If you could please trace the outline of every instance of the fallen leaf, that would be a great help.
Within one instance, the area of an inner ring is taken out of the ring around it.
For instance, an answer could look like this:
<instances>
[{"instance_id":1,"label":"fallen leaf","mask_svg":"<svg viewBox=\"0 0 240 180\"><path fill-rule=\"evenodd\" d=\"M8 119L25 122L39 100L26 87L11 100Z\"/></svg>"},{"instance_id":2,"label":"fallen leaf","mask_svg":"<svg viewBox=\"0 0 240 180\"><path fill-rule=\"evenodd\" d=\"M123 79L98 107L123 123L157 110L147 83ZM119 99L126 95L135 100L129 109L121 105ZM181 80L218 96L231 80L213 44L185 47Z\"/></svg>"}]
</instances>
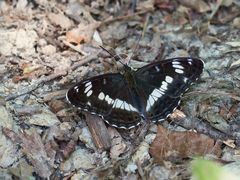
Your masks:
<instances>
[{"instance_id":1,"label":"fallen leaf","mask_svg":"<svg viewBox=\"0 0 240 180\"><path fill-rule=\"evenodd\" d=\"M192 10L196 10L196 11L201 13L209 11L210 9L209 5L204 2L205 1L199 0L190 0L192 1L184 0L178 0L181 4L185 6L194 9Z\"/></svg>"},{"instance_id":2,"label":"fallen leaf","mask_svg":"<svg viewBox=\"0 0 240 180\"><path fill-rule=\"evenodd\" d=\"M65 105L63 101L57 100L51 100L48 104L51 109L52 112L56 113L61 110L65 108Z\"/></svg>"},{"instance_id":3,"label":"fallen leaf","mask_svg":"<svg viewBox=\"0 0 240 180\"><path fill-rule=\"evenodd\" d=\"M36 173L40 176L44 178L49 178L52 172L52 168L49 164L48 161L50 161L46 151L45 152L45 148L40 136L39 135L34 129L31 133L32 134L27 134L26 132L22 133L19 134L19 138L20 136L22 142L21 145L23 154L25 154L27 158L31 163Z\"/></svg>"},{"instance_id":4,"label":"fallen leaf","mask_svg":"<svg viewBox=\"0 0 240 180\"><path fill-rule=\"evenodd\" d=\"M115 128L110 128L112 127L108 128L108 132L110 136L112 143L112 145L110 151L110 156L112 159L116 159L127 150L127 146L124 142L121 136Z\"/></svg>"},{"instance_id":5,"label":"fallen leaf","mask_svg":"<svg viewBox=\"0 0 240 180\"><path fill-rule=\"evenodd\" d=\"M161 162L164 160L171 160L179 158L185 158L193 156L202 155L211 153L216 155L219 156L221 152L220 145L220 143L215 143L215 141L209 137L203 134L199 134L194 132L187 131L183 132L170 131L161 126L158 126L157 136L151 145L150 149L150 153L154 158L157 162Z\"/></svg>"},{"instance_id":6,"label":"fallen leaf","mask_svg":"<svg viewBox=\"0 0 240 180\"><path fill-rule=\"evenodd\" d=\"M16 177L18 177L18 179L35 179L33 173L34 172L33 168L30 164L29 165L25 159L21 159L20 162L17 163L17 166L13 166L8 169L10 173L14 175Z\"/></svg>"},{"instance_id":7,"label":"fallen leaf","mask_svg":"<svg viewBox=\"0 0 240 180\"><path fill-rule=\"evenodd\" d=\"M240 29L240 17L236 17L233 21L233 26Z\"/></svg>"},{"instance_id":8,"label":"fallen leaf","mask_svg":"<svg viewBox=\"0 0 240 180\"><path fill-rule=\"evenodd\" d=\"M231 6L232 5L234 1L232 0L222 0L222 4L220 5L227 7Z\"/></svg>"},{"instance_id":9,"label":"fallen leaf","mask_svg":"<svg viewBox=\"0 0 240 180\"><path fill-rule=\"evenodd\" d=\"M17 11L18 10L20 10L24 11L26 8L28 4L28 1L26 0L19 0L16 6Z\"/></svg>"},{"instance_id":10,"label":"fallen leaf","mask_svg":"<svg viewBox=\"0 0 240 180\"><path fill-rule=\"evenodd\" d=\"M230 147L234 149L235 147L236 149L236 145L234 141L234 140L229 139L225 141L222 142L225 144Z\"/></svg>"},{"instance_id":11,"label":"fallen leaf","mask_svg":"<svg viewBox=\"0 0 240 180\"><path fill-rule=\"evenodd\" d=\"M84 149L78 149L71 154L71 155L65 162L61 163L60 168L60 170L64 172L68 172L81 169L85 170L89 170L95 168L95 165L93 159L93 154L88 151Z\"/></svg>"},{"instance_id":12,"label":"fallen leaf","mask_svg":"<svg viewBox=\"0 0 240 180\"><path fill-rule=\"evenodd\" d=\"M50 21L54 24L58 25L62 28L65 29L69 29L72 25L73 24L71 20L63 14L58 13L60 14L49 13L51 14L48 14L48 17Z\"/></svg>"},{"instance_id":13,"label":"fallen leaf","mask_svg":"<svg viewBox=\"0 0 240 180\"><path fill-rule=\"evenodd\" d=\"M22 75L17 75L12 78L12 79L14 83L18 83L20 81L24 80L28 80L35 79L44 74L47 74L48 72L48 70L44 67L43 66L29 63L24 63L19 65L20 70L23 70Z\"/></svg>"},{"instance_id":14,"label":"fallen leaf","mask_svg":"<svg viewBox=\"0 0 240 180\"><path fill-rule=\"evenodd\" d=\"M66 33L66 41L70 43L77 43L75 44L87 43L91 42L92 39L95 31L99 24L98 22L93 22L95 23L87 24L79 24L78 28L75 28L71 30Z\"/></svg>"},{"instance_id":15,"label":"fallen leaf","mask_svg":"<svg viewBox=\"0 0 240 180\"><path fill-rule=\"evenodd\" d=\"M184 16L184 14L183 13L175 12L172 14L168 15L164 17L165 22L175 25L183 25L187 23L188 21Z\"/></svg>"},{"instance_id":16,"label":"fallen leaf","mask_svg":"<svg viewBox=\"0 0 240 180\"><path fill-rule=\"evenodd\" d=\"M174 6L168 1L170 0L155 0L154 2L154 6L160 9L173 10L174 8Z\"/></svg>"},{"instance_id":17,"label":"fallen leaf","mask_svg":"<svg viewBox=\"0 0 240 180\"><path fill-rule=\"evenodd\" d=\"M232 47L240 47L240 41L234 41L232 42L228 42L224 43Z\"/></svg>"},{"instance_id":18,"label":"fallen leaf","mask_svg":"<svg viewBox=\"0 0 240 180\"><path fill-rule=\"evenodd\" d=\"M45 45L47 46L43 46L41 50L42 53L46 55L51 55L55 53L56 53L56 47L52 45Z\"/></svg>"}]
</instances>

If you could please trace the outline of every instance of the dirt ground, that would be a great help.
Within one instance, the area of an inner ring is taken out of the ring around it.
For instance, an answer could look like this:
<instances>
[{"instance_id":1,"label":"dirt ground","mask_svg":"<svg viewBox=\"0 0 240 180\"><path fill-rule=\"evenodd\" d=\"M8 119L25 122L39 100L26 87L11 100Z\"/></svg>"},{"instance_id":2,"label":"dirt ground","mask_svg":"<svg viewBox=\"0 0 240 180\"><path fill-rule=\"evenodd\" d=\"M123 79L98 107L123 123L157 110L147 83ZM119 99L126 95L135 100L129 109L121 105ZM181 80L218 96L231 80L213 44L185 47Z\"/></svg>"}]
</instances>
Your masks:
<instances>
[{"instance_id":1,"label":"dirt ground","mask_svg":"<svg viewBox=\"0 0 240 180\"><path fill-rule=\"evenodd\" d=\"M240 0L195 0L191 1L181 0L172 1L168 0L97 0L93 1L83 0L7 0L0 2L0 124L0 179L160 179L188 179L192 178L191 163L195 156L199 156L218 162L225 168L231 169L232 173L240 177L240 89ZM129 65L135 68L141 67L154 61L177 57L194 57L202 59L205 65L201 78L191 86L189 90L183 95L181 103L176 111L165 121L159 124L151 123L142 139L135 137L143 129L139 127L128 130L117 129L104 123L101 118L84 114L68 103L65 97L66 91L76 83L86 78L109 72L115 72L119 71L121 64L114 61L100 46L108 49L112 49L123 57L131 57Z\"/></svg>"}]
</instances>

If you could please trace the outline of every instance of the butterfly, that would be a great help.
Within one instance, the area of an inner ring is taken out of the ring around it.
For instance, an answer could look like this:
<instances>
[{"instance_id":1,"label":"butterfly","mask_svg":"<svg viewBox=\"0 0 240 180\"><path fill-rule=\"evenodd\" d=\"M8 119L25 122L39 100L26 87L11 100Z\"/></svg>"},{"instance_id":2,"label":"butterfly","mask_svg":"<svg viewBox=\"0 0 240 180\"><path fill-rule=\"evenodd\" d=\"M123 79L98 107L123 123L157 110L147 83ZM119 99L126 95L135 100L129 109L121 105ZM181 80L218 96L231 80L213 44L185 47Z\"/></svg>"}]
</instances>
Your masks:
<instances>
[{"instance_id":1,"label":"butterfly","mask_svg":"<svg viewBox=\"0 0 240 180\"><path fill-rule=\"evenodd\" d=\"M145 121L158 122L165 120L177 107L180 102L182 94L188 89L190 85L200 77L204 67L203 61L197 58L185 57L179 57L151 63L136 70L133 69L127 65L124 65L124 73L111 73L95 76L81 81L68 90L66 97L69 102L76 107L80 108L81 110L90 112L92 114L97 114L110 125L117 128L130 129L139 125Z\"/></svg>"}]
</instances>

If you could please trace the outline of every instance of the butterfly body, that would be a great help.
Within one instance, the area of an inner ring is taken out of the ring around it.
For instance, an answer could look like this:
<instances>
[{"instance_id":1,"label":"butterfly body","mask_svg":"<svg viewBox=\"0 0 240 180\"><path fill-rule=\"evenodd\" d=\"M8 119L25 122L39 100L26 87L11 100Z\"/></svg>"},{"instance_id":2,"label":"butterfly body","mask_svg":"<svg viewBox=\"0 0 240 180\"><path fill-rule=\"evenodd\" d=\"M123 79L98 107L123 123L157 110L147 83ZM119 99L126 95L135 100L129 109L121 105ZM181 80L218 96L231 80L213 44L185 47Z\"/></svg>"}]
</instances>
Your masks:
<instances>
[{"instance_id":1,"label":"butterfly body","mask_svg":"<svg viewBox=\"0 0 240 180\"><path fill-rule=\"evenodd\" d=\"M153 121L153 122L165 120L176 108L179 105L181 96L189 87L191 83L198 79L203 70L203 63L201 60L194 58L187 58L175 58L157 62L151 63L136 70L132 69L126 65L124 67L125 70L123 74L117 73L110 73L97 76L81 81L71 88L69 90L66 95L69 102L82 110L91 112L92 114L96 114L103 118L106 122L115 127L128 129L136 126L145 121Z\"/></svg>"}]
</instances>

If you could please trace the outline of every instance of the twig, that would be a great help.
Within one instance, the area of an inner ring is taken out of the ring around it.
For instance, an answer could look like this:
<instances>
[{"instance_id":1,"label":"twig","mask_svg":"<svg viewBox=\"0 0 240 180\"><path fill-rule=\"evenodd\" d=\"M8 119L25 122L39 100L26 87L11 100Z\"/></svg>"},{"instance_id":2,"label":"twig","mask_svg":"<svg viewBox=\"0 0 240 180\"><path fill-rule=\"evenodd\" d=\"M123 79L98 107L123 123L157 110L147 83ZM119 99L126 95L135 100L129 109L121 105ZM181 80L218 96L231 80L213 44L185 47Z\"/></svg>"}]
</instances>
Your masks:
<instances>
[{"instance_id":1,"label":"twig","mask_svg":"<svg viewBox=\"0 0 240 180\"><path fill-rule=\"evenodd\" d=\"M224 133L219 130L216 129L207 123L197 118L189 118L184 115L181 111L177 110L169 117L173 120L171 122L178 125L183 127L187 129L195 129L197 132L205 134L217 140L217 139L224 140L234 138L234 139L237 137L233 137L233 134L228 134Z\"/></svg>"},{"instance_id":2,"label":"twig","mask_svg":"<svg viewBox=\"0 0 240 180\"><path fill-rule=\"evenodd\" d=\"M130 19L138 15L145 14L145 13L153 11L153 8L147 8L149 9L145 9L141 11L137 12L133 14L123 16L115 17L117 18L108 19L102 22L99 26L100 26L111 23L115 21L118 21L126 19L127 20L132 20Z\"/></svg>"},{"instance_id":3,"label":"twig","mask_svg":"<svg viewBox=\"0 0 240 180\"><path fill-rule=\"evenodd\" d=\"M69 47L83 55L85 56L89 55L87 53L81 50L79 46L75 46L65 40L61 41L64 42L62 43Z\"/></svg>"},{"instance_id":4,"label":"twig","mask_svg":"<svg viewBox=\"0 0 240 180\"><path fill-rule=\"evenodd\" d=\"M30 94L29 93L35 90L41 86L45 83L60 77L63 76L65 76L69 73L66 71L64 72L56 73L43 78L40 80L35 84L31 85L31 87L29 88L24 89L22 92L12 94L5 98L6 101L9 101L26 94ZM91 55L87 56L82 60L81 61L76 63L73 65L72 65L70 69L73 71L74 70L80 66L81 66L97 58L100 51L98 53Z\"/></svg>"},{"instance_id":5,"label":"twig","mask_svg":"<svg viewBox=\"0 0 240 180\"><path fill-rule=\"evenodd\" d=\"M98 52L95 54L94 54L87 56L82 60L76 63L71 66L71 70L74 70L83 65L90 62L91 61L98 58L98 55L100 51Z\"/></svg>"},{"instance_id":6,"label":"twig","mask_svg":"<svg viewBox=\"0 0 240 180\"><path fill-rule=\"evenodd\" d=\"M16 99L16 98L26 94L28 94L33 91L40 87L41 86L45 83L52 80L62 76L64 76L68 73L66 72L60 72L62 73L57 73L50 75L46 77L45 77L35 84L33 84L30 88L26 88L21 92L19 92L12 94L5 98L6 101L10 101L11 100Z\"/></svg>"},{"instance_id":7,"label":"twig","mask_svg":"<svg viewBox=\"0 0 240 180\"><path fill-rule=\"evenodd\" d=\"M185 96L193 94L207 94L213 96L224 97L228 96L235 100L240 101L240 97L238 95L226 92L221 91L214 89L206 91L193 91L185 94Z\"/></svg>"}]
</instances>

